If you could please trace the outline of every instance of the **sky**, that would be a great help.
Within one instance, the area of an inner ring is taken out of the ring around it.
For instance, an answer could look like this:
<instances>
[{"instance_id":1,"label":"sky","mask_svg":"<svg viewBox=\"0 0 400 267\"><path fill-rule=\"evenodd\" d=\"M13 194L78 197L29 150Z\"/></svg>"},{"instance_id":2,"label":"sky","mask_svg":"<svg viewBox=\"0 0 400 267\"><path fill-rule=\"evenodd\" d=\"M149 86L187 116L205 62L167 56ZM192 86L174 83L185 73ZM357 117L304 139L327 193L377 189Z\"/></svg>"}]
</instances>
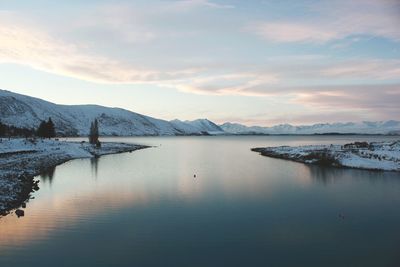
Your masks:
<instances>
[{"instance_id":1,"label":"sky","mask_svg":"<svg viewBox=\"0 0 400 267\"><path fill-rule=\"evenodd\" d=\"M327 122L370 121L400 119L400 0L303 0L293 1L255 0L251 1L199 0L120 0L54 1L50 0L10 1L0 0L0 88L41 98L61 104L98 104L113 107L120 107L139 113L167 120L177 119L188 120L207 118L217 123L234 122L249 125L269 126L284 123L297 125Z\"/></svg>"}]
</instances>

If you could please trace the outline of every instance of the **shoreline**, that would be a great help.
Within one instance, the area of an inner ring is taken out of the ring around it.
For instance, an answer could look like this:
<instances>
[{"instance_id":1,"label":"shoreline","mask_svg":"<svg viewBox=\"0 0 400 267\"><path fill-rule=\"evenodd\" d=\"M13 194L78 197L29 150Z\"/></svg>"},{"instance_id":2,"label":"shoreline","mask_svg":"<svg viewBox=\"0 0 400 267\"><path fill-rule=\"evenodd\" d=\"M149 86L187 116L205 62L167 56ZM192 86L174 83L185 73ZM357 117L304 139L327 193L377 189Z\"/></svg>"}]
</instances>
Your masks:
<instances>
[{"instance_id":1,"label":"shoreline","mask_svg":"<svg viewBox=\"0 0 400 267\"><path fill-rule=\"evenodd\" d=\"M114 142L103 142L101 148L96 148L86 142L75 142L52 140L6 139L1 139L0 144L0 218L10 213L14 210L25 206L27 201L29 201L31 192L39 190L38 182L33 179L47 170L55 167L71 160L83 158L93 158L107 155L131 152L142 149L149 148L149 146Z\"/></svg>"},{"instance_id":2,"label":"shoreline","mask_svg":"<svg viewBox=\"0 0 400 267\"><path fill-rule=\"evenodd\" d=\"M342 145L319 145L297 146L264 147L252 148L251 151L260 153L263 156L293 161L306 164L315 164L315 165L357 169L377 171L389 171L400 172L400 141L394 141L392 142L358 142Z\"/></svg>"}]
</instances>

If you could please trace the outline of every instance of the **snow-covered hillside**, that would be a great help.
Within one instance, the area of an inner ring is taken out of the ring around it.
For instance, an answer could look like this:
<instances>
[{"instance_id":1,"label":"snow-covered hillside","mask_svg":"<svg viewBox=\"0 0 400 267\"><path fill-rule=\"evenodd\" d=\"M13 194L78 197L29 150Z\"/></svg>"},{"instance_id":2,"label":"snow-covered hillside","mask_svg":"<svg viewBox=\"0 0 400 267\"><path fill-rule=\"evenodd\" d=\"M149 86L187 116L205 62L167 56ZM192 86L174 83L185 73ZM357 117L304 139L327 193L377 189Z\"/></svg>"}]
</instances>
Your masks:
<instances>
[{"instance_id":1,"label":"snow-covered hillside","mask_svg":"<svg viewBox=\"0 0 400 267\"><path fill-rule=\"evenodd\" d=\"M190 121L185 121L175 120L171 121L175 128L190 133L190 132L195 133L201 132L202 133L216 135L225 133L222 128L211 121L207 119L196 119L198 120Z\"/></svg>"},{"instance_id":2,"label":"snow-covered hillside","mask_svg":"<svg viewBox=\"0 0 400 267\"><path fill-rule=\"evenodd\" d=\"M100 121L100 134L105 135L132 136L133 135L180 135L203 134L208 133L208 129L214 131L215 129L211 127L203 127L199 124L192 124L189 122L179 122L175 121L171 122L150 117L119 108L112 108L95 105L59 105L36 98L15 93L3 90L0 90L0 121L6 124L20 127L35 128L39 125L42 120L47 120L50 116L55 124L58 133L64 135L87 135L89 130L90 123L96 118Z\"/></svg>"},{"instance_id":3,"label":"snow-covered hillside","mask_svg":"<svg viewBox=\"0 0 400 267\"><path fill-rule=\"evenodd\" d=\"M250 127L244 125L228 122L219 126L205 118L192 121L183 121L177 120L169 121L157 119L119 108L112 108L95 105L59 105L36 98L7 91L0 89L0 121L9 125L28 128L37 128L41 121L51 117L55 124L58 134L65 135L87 135L90 124L96 117L99 121L101 135L131 136L154 135L196 135L245 134L322 134L331 133L388 134L400 134L400 121L388 121L352 123L330 123L299 126L285 124L269 127L254 126Z\"/></svg>"},{"instance_id":4,"label":"snow-covered hillside","mask_svg":"<svg viewBox=\"0 0 400 267\"><path fill-rule=\"evenodd\" d=\"M304 163L353 168L375 170L400 171L400 141L395 141L393 142L373 142L369 143L365 142L357 142L344 145L315 145L292 147L287 146L259 148L253 148L252 151L258 152L262 155L270 157L286 159Z\"/></svg>"},{"instance_id":5,"label":"snow-covered hillside","mask_svg":"<svg viewBox=\"0 0 400 267\"><path fill-rule=\"evenodd\" d=\"M249 127L244 125L232 123L226 123L220 126L226 133L235 134L317 134L336 133L347 134L351 133L364 134L394 134L400 132L400 121L389 120L389 121L370 122L366 121L358 123L348 122L350 123L327 123L310 125L294 126L289 124L285 124L269 127L263 127L255 126Z\"/></svg>"}]
</instances>

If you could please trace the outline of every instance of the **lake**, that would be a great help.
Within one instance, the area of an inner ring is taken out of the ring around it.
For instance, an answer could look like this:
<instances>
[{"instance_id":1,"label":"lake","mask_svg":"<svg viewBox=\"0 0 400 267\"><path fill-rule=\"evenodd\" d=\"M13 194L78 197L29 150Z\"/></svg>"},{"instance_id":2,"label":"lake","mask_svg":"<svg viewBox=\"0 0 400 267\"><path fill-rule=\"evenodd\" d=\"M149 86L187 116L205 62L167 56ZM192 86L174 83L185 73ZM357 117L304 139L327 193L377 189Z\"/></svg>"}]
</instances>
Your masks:
<instances>
[{"instance_id":1,"label":"lake","mask_svg":"<svg viewBox=\"0 0 400 267\"><path fill-rule=\"evenodd\" d=\"M265 157L249 150L254 147L285 145L328 144L342 144L355 141L388 140L396 137L369 136L218 136L214 137L159 137L107 138L102 141L121 141L156 146L148 149L122 154L105 156L98 159L82 159L70 161L40 175L40 190L34 193L25 210L25 217L18 218L13 214L0 219L0 266L188 266L400 266L400 173L321 167Z\"/></svg>"}]
</instances>

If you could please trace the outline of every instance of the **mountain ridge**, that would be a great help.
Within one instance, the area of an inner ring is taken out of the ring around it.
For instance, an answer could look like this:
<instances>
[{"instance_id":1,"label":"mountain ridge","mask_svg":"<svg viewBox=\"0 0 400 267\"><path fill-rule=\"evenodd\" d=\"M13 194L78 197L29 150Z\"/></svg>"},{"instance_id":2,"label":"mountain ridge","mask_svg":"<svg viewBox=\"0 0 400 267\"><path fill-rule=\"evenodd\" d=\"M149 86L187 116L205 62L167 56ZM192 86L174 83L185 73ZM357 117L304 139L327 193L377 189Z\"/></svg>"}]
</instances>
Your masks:
<instances>
[{"instance_id":1,"label":"mountain ridge","mask_svg":"<svg viewBox=\"0 0 400 267\"><path fill-rule=\"evenodd\" d=\"M182 122L178 125L165 120L158 119L120 108L111 108L93 104L87 105L61 105L37 98L16 93L4 90L0 90L0 121L6 124L20 127L31 128L36 128L42 120L46 120L51 117L56 126L58 135L69 136L83 136L88 134L90 124L94 119L98 119L100 124L100 134L112 136L137 136L172 135L202 135L209 134L206 129L200 129L188 123ZM218 126L215 131L221 130Z\"/></svg>"},{"instance_id":2,"label":"mountain ridge","mask_svg":"<svg viewBox=\"0 0 400 267\"><path fill-rule=\"evenodd\" d=\"M227 133L234 134L301 134L325 134L329 133L342 134L395 134L400 132L400 121L389 120L387 121L364 121L356 123L352 122L324 123L320 123L309 125L300 125L296 126L288 124L281 124L269 127L255 126L247 126L237 123L232 123L228 122L219 126Z\"/></svg>"},{"instance_id":3,"label":"mountain ridge","mask_svg":"<svg viewBox=\"0 0 400 267\"><path fill-rule=\"evenodd\" d=\"M392 120L375 122L371 121L356 122L320 123L309 125L299 125L281 124L269 127L257 126L247 126L237 123L228 122L218 125L207 119L199 119L191 121L173 120L169 121L155 118L117 107L106 107L94 104L80 105L68 105L56 104L45 100L0 89L0 121L9 125L28 128L37 128L41 121L51 117L56 126L57 134L63 136L84 136L88 134L90 124L94 119L98 119L100 124L100 134L110 136L135 136L186 135L236 135L307 134L326 134L330 133L347 134L387 134L400 135L400 121Z\"/></svg>"}]
</instances>

